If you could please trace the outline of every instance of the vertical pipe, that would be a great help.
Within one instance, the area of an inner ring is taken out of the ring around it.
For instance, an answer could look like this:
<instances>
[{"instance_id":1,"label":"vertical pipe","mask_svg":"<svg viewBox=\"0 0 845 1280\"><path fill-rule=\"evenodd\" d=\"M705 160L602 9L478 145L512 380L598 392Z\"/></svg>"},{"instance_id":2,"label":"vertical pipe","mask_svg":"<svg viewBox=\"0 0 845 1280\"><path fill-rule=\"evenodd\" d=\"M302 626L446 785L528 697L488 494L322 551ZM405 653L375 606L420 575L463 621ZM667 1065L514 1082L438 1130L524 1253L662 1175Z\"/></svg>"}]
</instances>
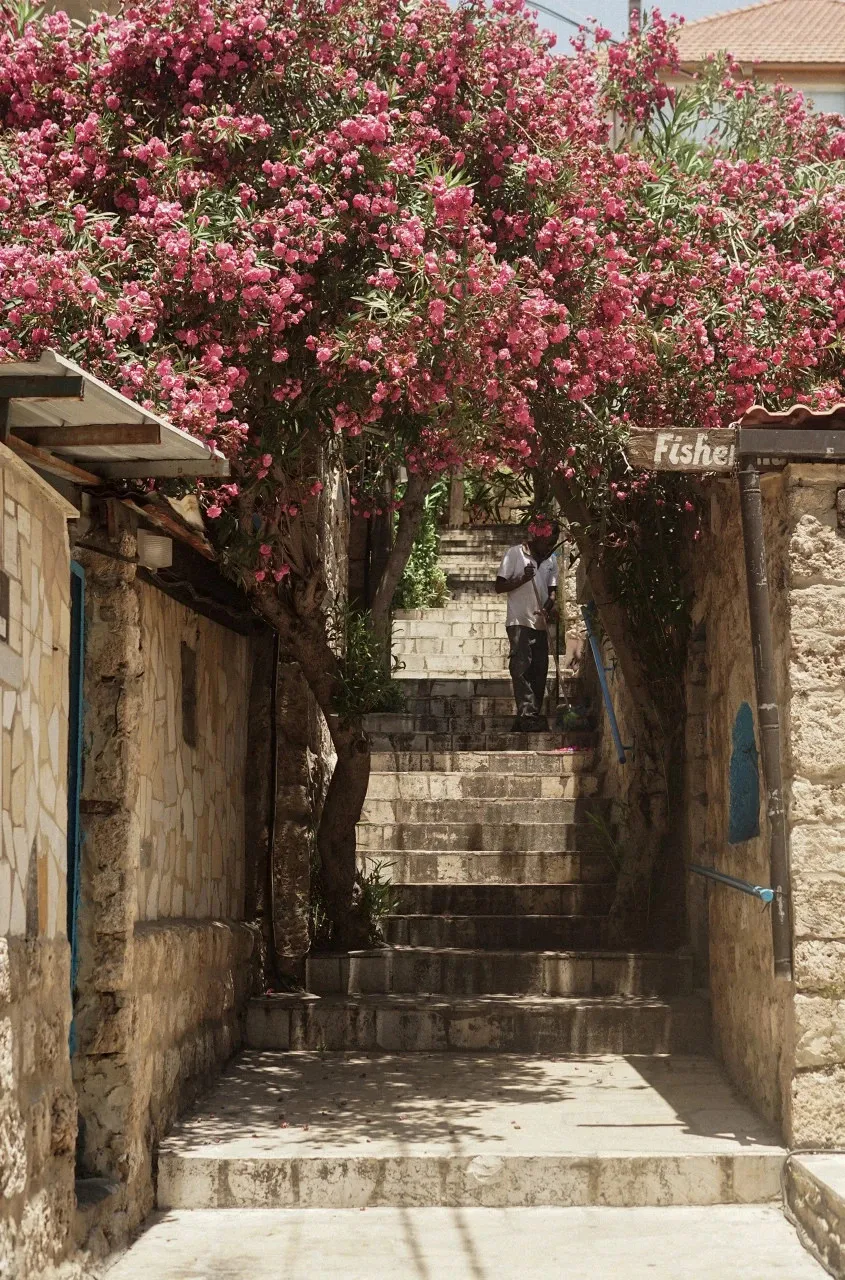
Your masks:
<instances>
[{"instance_id":1,"label":"vertical pipe","mask_svg":"<svg viewBox=\"0 0 845 1280\"><path fill-rule=\"evenodd\" d=\"M781 757L780 724L769 589L766 560L760 475L754 462L747 457L741 459L739 473L740 498L758 718L770 839L769 851L771 886L775 894L772 906L772 937L775 976L788 981L792 976L791 894Z\"/></svg>"}]
</instances>

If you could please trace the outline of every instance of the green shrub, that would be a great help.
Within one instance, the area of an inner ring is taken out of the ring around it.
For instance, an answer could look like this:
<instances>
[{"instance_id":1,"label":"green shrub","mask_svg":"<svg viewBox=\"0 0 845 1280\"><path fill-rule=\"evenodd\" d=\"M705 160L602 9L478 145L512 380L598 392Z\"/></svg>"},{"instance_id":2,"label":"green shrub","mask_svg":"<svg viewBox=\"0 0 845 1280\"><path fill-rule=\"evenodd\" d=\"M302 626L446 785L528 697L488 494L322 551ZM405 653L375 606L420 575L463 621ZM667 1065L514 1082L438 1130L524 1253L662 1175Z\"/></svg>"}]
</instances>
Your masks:
<instances>
[{"instance_id":1,"label":"green shrub","mask_svg":"<svg viewBox=\"0 0 845 1280\"><path fill-rule=\"evenodd\" d=\"M439 543L438 524L448 501L449 481L444 478L435 483L425 500L425 509L412 551L394 596L393 607L401 610L442 607L449 598L445 574L439 566Z\"/></svg>"}]
</instances>

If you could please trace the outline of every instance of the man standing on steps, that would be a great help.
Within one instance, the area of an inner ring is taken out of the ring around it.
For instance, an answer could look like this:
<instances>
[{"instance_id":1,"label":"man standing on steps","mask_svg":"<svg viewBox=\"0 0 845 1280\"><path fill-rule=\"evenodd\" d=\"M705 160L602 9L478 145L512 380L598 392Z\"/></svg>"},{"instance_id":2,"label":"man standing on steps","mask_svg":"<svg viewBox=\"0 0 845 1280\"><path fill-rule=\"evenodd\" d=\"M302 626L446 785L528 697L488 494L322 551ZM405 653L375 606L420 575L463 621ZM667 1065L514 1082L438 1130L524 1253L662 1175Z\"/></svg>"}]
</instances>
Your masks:
<instances>
[{"instance_id":1,"label":"man standing on steps","mask_svg":"<svg viewBox=\"0 0 845 1280\"><path fill-rule=\"evenodd\" d=\"M509 669L512 681L517 712L514 730L520 732L545 731L549 727L543 712L549 661L548 622L555 614L558 577L557 561L553 553L559 534L559 525L539 519L529 524L529 542L510 547L503 557L495 583L496 594L508 594L506 628L510 645Z\"/></svg>"}]
</instances>

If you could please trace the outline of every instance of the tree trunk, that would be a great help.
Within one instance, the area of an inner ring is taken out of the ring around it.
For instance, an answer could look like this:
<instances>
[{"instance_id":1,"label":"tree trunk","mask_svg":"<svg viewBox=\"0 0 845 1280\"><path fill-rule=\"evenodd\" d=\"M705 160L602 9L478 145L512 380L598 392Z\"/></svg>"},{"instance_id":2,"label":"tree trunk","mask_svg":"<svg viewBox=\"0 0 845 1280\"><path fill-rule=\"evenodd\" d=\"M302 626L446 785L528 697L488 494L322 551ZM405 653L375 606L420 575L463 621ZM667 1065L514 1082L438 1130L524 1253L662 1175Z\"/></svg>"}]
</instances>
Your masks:
<instances>
[{"instance_id":1,"label":"tree trunk","mask_svg":"<svg viewBox=\"0 0 845 1280\"><path fill-rule=\"evenodd\" d=\"M371 612L372 626L382 648L387 651L389 646L391 610L392 601L411 553L425 510L425 501L434 479L415 473L409 476L399 518L395 539L373 598Z\"/></svg>"},{"instance_id":2,"label":"tree trunk","mask_svg":"<svg viewBox=\"0 0 845 1280\"><path fill-rule=\"evenodd\" d=\"M333 926L333 944L340 950L365 947L370 943L368 922L355 917L352 910L356 870L356 829L366 797L369 783L371 758L369 739L361 726L350 726L332 733L337 758L325 799L317 836L317 844L320 857L320 874L325 908Z\"/></svg>"},{"instance_id":3,"label":"tree trunk","mask_svg":"<svg viewBox=\"0 0 845 1280\"><path fill-rule=\"evenodd\" d=\"M325 718L338 759L324 801L317 836L323 895L337 945L345 948L368 945L362 933L364 922L354 918L352 911L356 865L356 829L367 794L370 771L370 742L360 717L344 722L335 711L340 676L338 659L329 643L326 617L322 609L323 590L315 574L314 580L295 583L288 599L268 584L257 591L256 600L261 612L279 634L282 645L299 666ZM391 602L409 557L423 514L432 479L413 474L409 479L394 543L375 594L371 614L372 626L389 654Z\"/></svg>"}]
</instances>

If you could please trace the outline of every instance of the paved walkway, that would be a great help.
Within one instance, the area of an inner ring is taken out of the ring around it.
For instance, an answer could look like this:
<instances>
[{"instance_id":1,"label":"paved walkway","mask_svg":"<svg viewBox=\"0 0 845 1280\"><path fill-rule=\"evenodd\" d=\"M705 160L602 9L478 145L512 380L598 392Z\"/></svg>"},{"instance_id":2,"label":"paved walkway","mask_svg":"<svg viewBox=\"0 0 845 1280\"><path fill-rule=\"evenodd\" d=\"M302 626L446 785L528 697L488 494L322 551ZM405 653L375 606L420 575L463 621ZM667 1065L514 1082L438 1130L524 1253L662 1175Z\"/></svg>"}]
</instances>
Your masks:
<instances>
[{"instance_id":1,"label":"paved walkway","mask_svg":"<svg viewBox=\"0 0 845 1280\"><path fill-rule=\"evenodd\" d=\"M702 1208L471 1209L267 1210L174 1211L160 1217L108 1274L107 1280L322 1280L824 1280L826 1273L804 1250L777 1207L713 1206Z\"/></svg>"}]
</instances>

